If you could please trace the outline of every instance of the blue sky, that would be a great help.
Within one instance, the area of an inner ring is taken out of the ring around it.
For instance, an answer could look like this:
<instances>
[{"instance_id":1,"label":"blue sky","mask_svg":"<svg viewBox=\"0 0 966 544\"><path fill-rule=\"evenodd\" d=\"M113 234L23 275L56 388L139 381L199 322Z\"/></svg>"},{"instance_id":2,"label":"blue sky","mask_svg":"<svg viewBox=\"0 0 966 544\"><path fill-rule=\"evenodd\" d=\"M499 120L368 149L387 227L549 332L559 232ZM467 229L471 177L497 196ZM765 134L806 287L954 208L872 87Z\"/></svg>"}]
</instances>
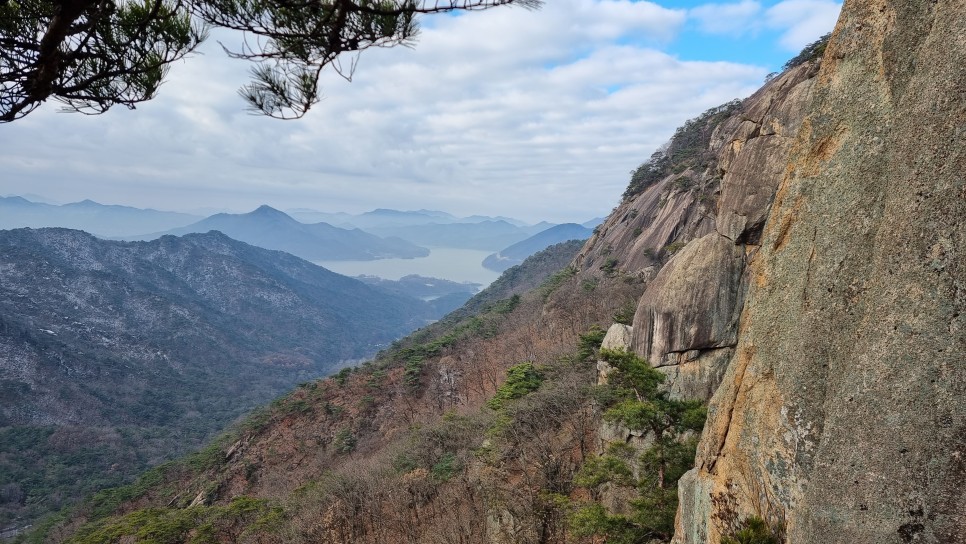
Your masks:
<instances>
[{"instance_id":1,"label":"blue sky","mask_svg":"<svg viewBox=\"0 0 966 544\"><path fill-rule=\"evenodd\" d=\"M206 208L247 211L265 203L277 207L359 212L375 208L440 209L456 214L506 215L532 221L581 221L606 214L618 203L631 171L665 141L681 123L711 107L750 94L805 45L833 28L840 4L827 0L744 1L719 3L672 1L656 3L624 0L549 0L540 11L505 8L426 20L416 47L369 51L362 55L351 83L330 70L322 79L324 99L302 120L285 122L249 115L235 91L247 81L247 64L226 58L212 40L200 54L173 67L157 98L131 111L119 107L97 117L58 113L53 103L1 129L0 195L33 193L61 203L90 198L105 203L179 210ZM216 36L230 43L237 35Z\"/></svg>"},{"instance_id":2,"label":"blue sky","mask_svg":"<svg viewBox=\"0 0 966 544\"><path fill-rule=\"evenodd\" d=\"M768 67L773 71L779 71L784 63L804 46L831 29L828 22L834 20L841 8L841 2L825 1L748 1L724 3L712 3L680 0L661 2L665 7L689 10L689 18L668 49L683 60L734 60Z\"/></svg>"}]
</instances>

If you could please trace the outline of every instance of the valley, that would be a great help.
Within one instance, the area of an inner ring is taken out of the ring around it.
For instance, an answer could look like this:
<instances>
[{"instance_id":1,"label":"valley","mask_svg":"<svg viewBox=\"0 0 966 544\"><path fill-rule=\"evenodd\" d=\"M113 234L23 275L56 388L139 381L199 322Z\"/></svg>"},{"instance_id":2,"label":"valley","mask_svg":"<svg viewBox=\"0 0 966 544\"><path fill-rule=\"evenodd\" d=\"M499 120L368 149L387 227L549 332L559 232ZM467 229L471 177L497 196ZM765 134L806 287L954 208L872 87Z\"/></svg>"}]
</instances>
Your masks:
<instances>
[{"instance_id":1,"label":"valley","mask_svg":"<svg viewBox=\"0 0 966 544\"><path fill-rule=\"evenodd\" d=\"M482 195L548 210L577 158L594 166L577 195L589 203L608 185L601 166L618 149L639 149L620 128L643 121L630 115L664 94L654 118L691 98L683 77L648 90L612 75L633 72L659 79L685 63L703 76L744 69L727 61L682 61L688 53L637 44L642 31L700 32L706 49L754 34L781 44L801 28L820 29L819 4L698 5L680 9L648 3L591 1L583 12L564 2L543 5L560 25L521 24L540 45L589 39L569 32L606 33L635 15L658 26L616 32L605 49L580 48L577 62L542 56L555 47L515 50L513 61L552 82L554 109L543 111L514 77L493 78L493 58L481 50L453 69L436 48L431 89L453 92L428 115L407 101L403 123L379 116L371 85L357 95L364 108L328 118L325 134L349 135L361 119L379 135L352 142L361 150L388 149L371 157L326 140L311 152L343 151L311 177L337 173L354 185L375 164L381 176L365 190L428 199L406 211L379 207L364 213L324 212L305 206L196 218L137 208L100 210L171 225L137 241L106 240L67 227L0 230L0 538L19 544L829 544L966 544L966 276L966 5L961 1L856 0L827 7L839 22L737 100L728 84L716 106L706 106L636 160L613 212L600 221L551 223L437 211L434 198L464 203ZM350 2L342 18L373 29L415 31L410 3L389 14ZM455 52L478 20L470 13L426 28L429 45ZM481 67L502 87L497 103L459 96L453 75ZM101 209L92 201L56 208L8 196L0 204L78 221L74 208ZM538 172L540 192L525 192L526 168L513 168L509 147L554 167ZM590 134L602 126L608 138L585 148L550 122L573 110L567 122ZM249 95L271 110L292 94L278 81ZM511 36L516 19L496 9L483 36ZM469 176L490 150L506 159L485 180ZM596 81L576 98L562 91L586 71ZM393 94L406 95L423 77L394 79ZM434 176L465 176L458 190L446 191ZM598 116L613 103L633 104L605 122ZM511 125L525 136L503 142L498 126ZM284 141L296 147L313 139L296 130ZM465 146L474 151L457 162L447 154ZM779 37L770 26L795 18ZM388 55L374 65L401 70ZM24 210L10 221L36 220Z\"/></svg>"}]
</instances>

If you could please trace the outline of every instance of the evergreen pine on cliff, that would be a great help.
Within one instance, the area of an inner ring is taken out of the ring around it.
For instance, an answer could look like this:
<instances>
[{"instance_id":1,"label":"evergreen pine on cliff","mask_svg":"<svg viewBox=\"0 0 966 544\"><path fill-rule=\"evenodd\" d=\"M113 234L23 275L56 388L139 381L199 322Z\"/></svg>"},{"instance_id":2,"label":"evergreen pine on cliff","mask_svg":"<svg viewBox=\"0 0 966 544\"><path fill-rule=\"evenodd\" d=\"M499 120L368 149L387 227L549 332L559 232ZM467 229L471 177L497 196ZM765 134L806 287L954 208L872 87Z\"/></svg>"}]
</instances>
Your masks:
<instances>
[{"instance_id":1,"label":"evergreen pine on cliff","mask_svg":"<svg viewBox=\"0 0 966 544\"><path fill-rule=\"evenodd\" d=\"M373 48L412 44L418 30L417 16L457 11L471 11L506 5L536 8L541 0L329 0L308 3L298 0L6 0L0 3L0 122L10 122L25 116L49 99L61 102L69 112L102 113L116 105L131 107L153 98L171 65L197 49L213 27L243 33L242 45L225 51L234 58L254 61L253 81L239 91L253 110L276 118L300 117L319 100L318 78L325 67L340 70L339 57ZM351 78L352 67L343 72Z\"/></svg>"}]
</instances>

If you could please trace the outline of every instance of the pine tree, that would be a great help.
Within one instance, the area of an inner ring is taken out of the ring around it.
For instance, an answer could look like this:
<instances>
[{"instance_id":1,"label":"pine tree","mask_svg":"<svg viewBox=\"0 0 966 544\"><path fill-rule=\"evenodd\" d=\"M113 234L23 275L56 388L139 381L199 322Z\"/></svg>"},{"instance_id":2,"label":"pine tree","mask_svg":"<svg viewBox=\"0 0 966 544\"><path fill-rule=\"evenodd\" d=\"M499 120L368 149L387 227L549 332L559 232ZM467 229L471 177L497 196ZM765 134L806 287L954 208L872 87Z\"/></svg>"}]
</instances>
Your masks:
<instances>
[{"instance_id":1,"label":"pine tree","mask_svg":"<svg viewBox=\"0 0 966 544\"><path fill-rule=\"evenodd\" d=\"M535 8L541 0L0 0L0 122L9 122L24 117L50 98L64 104L67 110L91 114L103 113L116 104L132 107L154 97L171 64L192 52L207 36L210 27L240 31L245 36L239 49L225 51L232 57L254 61L253 81L239 91L254 110L278 118L302 117L319 98L318 82L321 71L331 65L348 79L356 66L353 58L344 69L336 62L340 55L358 53L370 48L411 44L417 33L419 15L458 11L475 11L509 4Z\"/></svg>"}]
</instances>

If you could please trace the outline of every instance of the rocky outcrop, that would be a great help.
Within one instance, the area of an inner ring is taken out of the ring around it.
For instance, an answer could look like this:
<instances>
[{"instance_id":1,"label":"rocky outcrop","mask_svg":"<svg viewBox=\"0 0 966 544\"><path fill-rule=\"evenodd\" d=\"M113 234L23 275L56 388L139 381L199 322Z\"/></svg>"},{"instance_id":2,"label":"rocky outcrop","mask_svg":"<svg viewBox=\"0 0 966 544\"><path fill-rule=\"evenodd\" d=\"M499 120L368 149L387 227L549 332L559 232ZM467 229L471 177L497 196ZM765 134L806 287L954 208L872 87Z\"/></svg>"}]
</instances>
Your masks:
<instances>
[{"instance_id":1,"label":"rocky outcrop","mask_svg":"<svg viewBox=\"0 0 966 544\"><path fill-rule=\"evenodd\" d=\"M618 323L614 323L607 331L601 345L601 349L618 350L626 350L630 348L632 327ZM607 377L613 368L605 361L597 360L597 385L603 385L607 384Z\"/></svg>"},{"instance_id":2,"label":"rocky outcrop","mask_svg":"<svg viewBox=\"0 0 966 544\"><path fill-rule=\"evenodd\" d=\"M714 232L692 242L679 251L655 277L640 300L634 319L633 349L657 368L694 359L698 351L735 345L738 313L743 299L742 277L745 264L744 250L730 240Z\"/></svg>"},{"instance_id":3,"label":"rocky outcrop","mask_svg":"<svg viewBox=\"0 0 966 544\"><path fill-rule=\"evenodd\" d=\"M630 348L667 375L666 387L676 397L709 400L720 381L737 341L738 321L744 303L748 263L754 259L760 232L784 170L785 160L804 114L819 65L809 61L786 72L741 103L704 116L686 125L669 145L670 153L682 146L675 140L705 136L704 142L683 155L703 154L704 171L669 163L666 176L627 199L601 227L576 264L587 269L616 267L647 282L647 289L637 305Z\"/></svg>"},{"instance_id":4,"label":"rocky outcrop","mask_svg":"<svg viewBox=\"0 0 966 544\"><path fill-rule=\"evenodd\" d=\"M722 175L721 188L716 219L716 232L736 243L756 244L786 166L785 158L798 130L813 87L813 79L818 69L818 63L810 62L794 68L774 81L746 101L740 114L730 117L712 136L711 146L718 150L719 169Z\"/></svg>"},{"instance_id":5,"label":"rocky outcrop","mask_svg":"<svg viewBox=\"0 0 966 544\"><path fill-rule=\"evenodd\" d=\"M747 516L761 516L790 543L966 543L966 503L962 490L966 477L966 203L966 3L960 0L923 3L888 0L847 2L825 56L814 93L761 238L761 252L749 265L750 286L734 356L713 401L694 470L681 480L677 543L717 542ZM757 213L743 213L737 204L732 215L719 217L717 232L738 241L758 219ZM745 198L726 198L723 190L721 202L750 202Z\"/></svg>"}]
</instances>

